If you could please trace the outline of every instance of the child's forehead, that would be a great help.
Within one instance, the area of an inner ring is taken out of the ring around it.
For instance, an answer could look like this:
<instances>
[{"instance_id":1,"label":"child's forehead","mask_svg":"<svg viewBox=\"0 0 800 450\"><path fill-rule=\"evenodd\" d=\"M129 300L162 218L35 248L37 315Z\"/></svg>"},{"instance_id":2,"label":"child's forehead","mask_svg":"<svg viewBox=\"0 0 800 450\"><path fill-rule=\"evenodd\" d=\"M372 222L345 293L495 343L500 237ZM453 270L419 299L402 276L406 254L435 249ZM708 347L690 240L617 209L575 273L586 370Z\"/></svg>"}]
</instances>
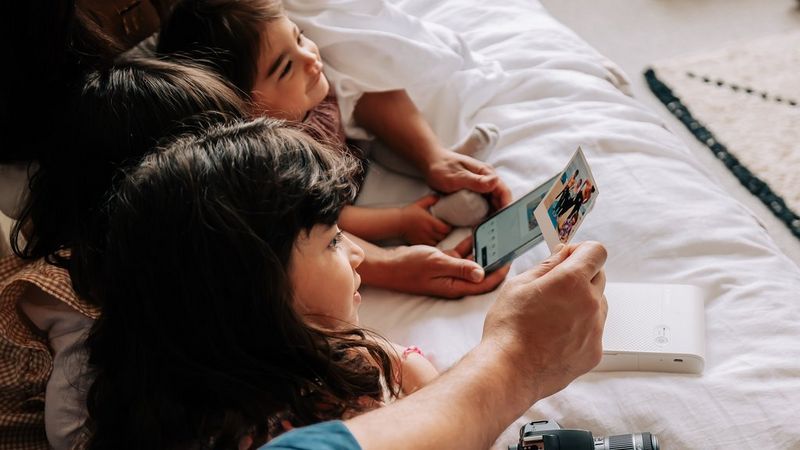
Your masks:
<instances>
[{"instance_id":1,"label":"child's forehead","mask_svg":"<svg viewBox=\"0 0 800 450\"><path fill-rule=\"evenodd\" d=\"M294 32L297 27L295 23L290 20L285 14L282 14L275 18L267 20L263 22L261 32L262 44L265 50L271 50L274 46L277 51L285 44L288 37L292 37L292 41Z\"/></svg>"},{"instance_id":2,"label":"child's forehead","mask_svg":"<svg viewBox=\"0 0 800 450\"><path fill-rule=\"evenodd\" d=\"M285 14L278 15L279 16L265 20L262 24L262 34L269 36L273 36L284 35L288 33L293 33L297 25Z\"/></svg>"}]
</instances>

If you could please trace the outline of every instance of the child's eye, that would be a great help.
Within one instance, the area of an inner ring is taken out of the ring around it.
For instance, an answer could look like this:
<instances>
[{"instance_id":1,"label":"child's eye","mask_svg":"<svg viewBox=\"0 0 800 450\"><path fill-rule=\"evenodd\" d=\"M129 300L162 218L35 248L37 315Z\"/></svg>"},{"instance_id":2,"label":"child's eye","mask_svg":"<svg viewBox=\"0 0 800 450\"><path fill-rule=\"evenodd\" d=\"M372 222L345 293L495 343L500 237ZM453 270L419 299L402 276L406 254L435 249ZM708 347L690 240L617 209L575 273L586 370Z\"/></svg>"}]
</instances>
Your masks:
<instances>
[{"instance_id":1,"label":"child's eye","mask_svg":"<svg viewBox=\"0 0 800 450\"><path fill-rule=\"evenodd\" d=\"M304 35L302 30L300 30L297 39L297 44L300 45L302 44L302 42Z\"/></svg>"},{"instance_id":2,"label":"child's eye","mask_svg":"<svg viewBox=\"0 0 800 450\"><path fill-rule=\"evenodd\" d=\"M338 231L332 240L330 244L330 247L334 248L338 248L338 247L342 240L343 236L341 231Z\"/></svg>"},{"instance_id":3,"label":"child's eye","mask_svg":"<svg viewBox=\"0 0 800 450\"><path fill-rule=\"evenodd\" d=\"M280 79L284 78L289 72L292 66L292 62L290 60L286 65L279 78Z\"/></svg>"}]
</instances>

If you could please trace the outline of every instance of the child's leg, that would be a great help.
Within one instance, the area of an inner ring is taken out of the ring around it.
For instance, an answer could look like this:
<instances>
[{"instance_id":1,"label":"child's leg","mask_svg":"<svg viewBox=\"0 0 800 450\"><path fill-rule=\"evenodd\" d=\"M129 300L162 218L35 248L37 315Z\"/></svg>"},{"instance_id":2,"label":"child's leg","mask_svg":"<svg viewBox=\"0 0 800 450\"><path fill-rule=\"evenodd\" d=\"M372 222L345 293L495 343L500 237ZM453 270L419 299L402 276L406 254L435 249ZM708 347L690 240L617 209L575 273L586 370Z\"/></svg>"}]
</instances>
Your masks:
<instances>
[{"instance_id":1,"label":"child's leg","mask_svg":"<svg viewBox=\"0 0 800 450\"><path fill-rule=\"evenodd\" d=\"M494 148L500 136L500 131L494 124L483 123L475 126L465 140L451 148L450 150L462 154L471 156L478 152Z\"/></svg>"},{"instance_id":2,"label":"child's leg","mask_svg":"<svg viewBox=\"0 0 800 450\"><path fill-rule=\"evenodd\" d=\"M474 192L466 190L461 190L454 193L441 197L437 203L430 207L430 213L435 217L444 221L453 226L473 226L479 224L489 211L489 203L483 196Z\"/></svg>"}]
</instances>

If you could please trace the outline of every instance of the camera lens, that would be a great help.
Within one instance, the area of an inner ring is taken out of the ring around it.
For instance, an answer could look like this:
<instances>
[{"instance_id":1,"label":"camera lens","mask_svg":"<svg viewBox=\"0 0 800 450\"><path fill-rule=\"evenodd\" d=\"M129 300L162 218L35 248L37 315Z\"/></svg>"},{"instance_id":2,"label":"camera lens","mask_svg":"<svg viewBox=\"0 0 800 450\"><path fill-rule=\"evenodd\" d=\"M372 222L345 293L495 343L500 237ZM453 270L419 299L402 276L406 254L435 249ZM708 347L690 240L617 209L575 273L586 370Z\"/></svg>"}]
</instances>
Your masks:
<instances>
[{"instance_id":1,"label":"camera lens","mask_svg":"<svg viewBox=\"0 0 800 450\"><path fill-rule=\"evenodd\" d=\"M660 450L657 437L648 432L642 433L618 435L604 437L598 437L594 439L595 450Z\"/></svg>"}]
</instances>

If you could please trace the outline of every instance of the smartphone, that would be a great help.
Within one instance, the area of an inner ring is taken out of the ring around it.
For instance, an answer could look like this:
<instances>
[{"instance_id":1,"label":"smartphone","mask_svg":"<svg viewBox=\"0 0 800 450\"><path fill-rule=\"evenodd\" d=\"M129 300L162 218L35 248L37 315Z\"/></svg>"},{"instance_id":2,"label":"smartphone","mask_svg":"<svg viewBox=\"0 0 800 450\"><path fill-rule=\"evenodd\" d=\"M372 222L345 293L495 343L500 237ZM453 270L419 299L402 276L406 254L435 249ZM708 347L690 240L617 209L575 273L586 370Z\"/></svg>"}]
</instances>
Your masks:
<instances>
[{"instance_id":1,"label":"smartphone","mask_svg":"<svg viewBox=\"0 0 800 450\"><path fill-rule=\"evenodd\" d=\"M514 202L490 216L475 228L473 235L473 254L476 260L484 269L487 273L497 269L511 261L543 240L543 235L534 216L534 212L555 181L558 176L555 176Z\"/></svg>"}]
</instances>

